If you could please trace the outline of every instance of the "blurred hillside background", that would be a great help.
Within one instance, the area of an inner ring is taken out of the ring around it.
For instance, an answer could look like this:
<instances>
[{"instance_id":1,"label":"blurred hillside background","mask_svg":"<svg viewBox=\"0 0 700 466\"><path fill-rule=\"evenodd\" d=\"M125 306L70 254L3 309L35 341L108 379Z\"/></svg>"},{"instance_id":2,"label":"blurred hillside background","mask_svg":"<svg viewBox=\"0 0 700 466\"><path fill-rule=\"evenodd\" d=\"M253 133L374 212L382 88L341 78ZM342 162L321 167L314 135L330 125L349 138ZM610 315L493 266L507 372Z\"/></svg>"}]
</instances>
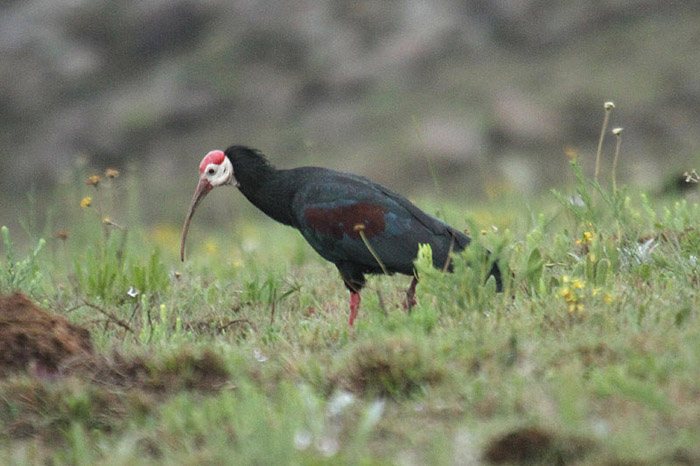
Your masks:
<instances>
[{"instance_id":1,"label":"blurred hillside background","mask_svg":"<svg viewBox=\"0 0 700 466\"><path fill-rule=\"evenodd\" d=\"M575 150L585 162L593 158L607 100L616 102L610 127L625 126L619 178L626 183L657 188L669 174L697 168L700 141L700 4L697 0L516 0L298 1L150 0L4 0L0 6L0 224L7 223L15 205L34 186L38 200L58 185L74 182L76 169L99 172L109 167L138 175L140 195L149 220L180 223L197 180L199 159L208 151L238 142L262 149L278 167L314 164L365 175L414 197L435 191L426 160L433 162L443 196L471 200L511 193L537 193L570 180L565 151ZM613 137L605 145L606 169L614 149Z\"/></svg>"}]
</instances>

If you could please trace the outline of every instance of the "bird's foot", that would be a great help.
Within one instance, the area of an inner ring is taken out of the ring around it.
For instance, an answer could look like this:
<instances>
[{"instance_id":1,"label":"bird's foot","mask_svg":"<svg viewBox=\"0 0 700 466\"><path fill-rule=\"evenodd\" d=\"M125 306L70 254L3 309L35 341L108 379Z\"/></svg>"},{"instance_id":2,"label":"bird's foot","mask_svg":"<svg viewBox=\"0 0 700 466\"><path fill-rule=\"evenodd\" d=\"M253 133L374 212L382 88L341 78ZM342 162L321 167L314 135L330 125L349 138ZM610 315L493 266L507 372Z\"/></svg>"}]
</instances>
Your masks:
<instances>
[{"instance_id":1,"label":"bird's foot","mask_svg":"<svg viewBox=\"0 0 700 466\"><path fill-rule=\"evenodd\" d=\"M412 310L412 309L417 303L415 296L409 296L408 293L403 303L402 302L404 311L409 312Z\"/></svg>"},{"instance_id":2,"label":"bird's foot","mask_svg":"<svg viewBox=\"0 0 700 466\"><path fill-rule=\"evenodd\" d=\"M355 319L358 313L361 300L359 293L351 292L350 301L350 312L349 325L352 327Z\"/></svg>"}]
</instances>

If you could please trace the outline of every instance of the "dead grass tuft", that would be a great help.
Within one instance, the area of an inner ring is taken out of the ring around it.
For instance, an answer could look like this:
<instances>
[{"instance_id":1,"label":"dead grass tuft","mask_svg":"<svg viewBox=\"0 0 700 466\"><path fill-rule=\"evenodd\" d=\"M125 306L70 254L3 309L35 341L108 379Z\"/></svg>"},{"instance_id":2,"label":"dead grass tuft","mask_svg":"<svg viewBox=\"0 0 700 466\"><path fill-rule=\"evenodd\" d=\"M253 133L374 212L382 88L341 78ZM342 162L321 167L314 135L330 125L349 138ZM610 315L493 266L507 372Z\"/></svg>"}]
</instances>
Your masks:
<instances>
[{"instance_id":1,"label":"dead grass tuft","mask_svg":"<svg viewBox=\"0 0 700 466\"><path fill-rule=\"evenodd\" d=\"M339 377L342 385L351 390L370 396L388 396L394 398L403 398L409 396L427 385L439 382L444 377L444 371L435 365L434 358L431 358L426 349L414 340L404 337L394 337L379 341L369 341L362 343L355 348L349 361L344 365Z\"/></svg>"}]
</instances>

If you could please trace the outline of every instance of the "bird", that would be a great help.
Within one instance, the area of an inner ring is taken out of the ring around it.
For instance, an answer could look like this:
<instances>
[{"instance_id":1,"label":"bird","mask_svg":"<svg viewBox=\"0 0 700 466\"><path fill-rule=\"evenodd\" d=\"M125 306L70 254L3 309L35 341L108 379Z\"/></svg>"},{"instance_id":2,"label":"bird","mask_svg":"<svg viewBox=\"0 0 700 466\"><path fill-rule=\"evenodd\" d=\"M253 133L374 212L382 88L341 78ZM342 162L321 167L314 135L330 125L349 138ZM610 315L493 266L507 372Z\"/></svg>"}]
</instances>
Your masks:
<instances>
[{"instance_id":1,"label":"bird","mask_svg":"<svg viewBox=\"0 0 700 466\"><path fill-rule=\"evenodd\" d=\"M450 253L464 250L472 242L469 236L423 211L403 196L362 176L318 167L300 167L289 169L278 169L259 151L243 145L233 145L224 150L209 151L200 162L198 183L185 219L181 240L181 261L185 261L185 244L191 220L197 207L211 190L220 186L234 186L256 207L275 221L296 228L318 254L335 265L350 295L350 309L349 326L353 326L360 307L360 293L366 282L365 274L401 274L413 277L405 298L404 307L409 311L416 303L415 292L419 277L414 267L420 243L431 245L434 267L451 271ZM489 275L494 277L498 291L502 291L502 280L497 261L493 261Z\"/></svg>"}]
</instances>

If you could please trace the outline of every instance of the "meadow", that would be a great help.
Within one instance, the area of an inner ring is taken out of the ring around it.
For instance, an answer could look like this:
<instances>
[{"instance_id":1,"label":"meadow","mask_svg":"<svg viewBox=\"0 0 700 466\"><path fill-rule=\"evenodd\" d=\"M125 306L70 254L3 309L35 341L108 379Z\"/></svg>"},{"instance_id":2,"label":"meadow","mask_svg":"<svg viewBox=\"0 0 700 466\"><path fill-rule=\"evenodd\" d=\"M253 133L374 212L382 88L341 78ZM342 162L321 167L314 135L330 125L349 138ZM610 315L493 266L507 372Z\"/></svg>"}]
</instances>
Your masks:
<instances>
[{"instance_id":1,"label":"meadow","mask_svg":"<svg viewBox=\"0 0 700 466\"><path fill-rule=\"evenodd\" d=\"M186 263L178 262L179 228L145 223L132 190L138 181L118 172L76 174L76 183L53 196L53 211L70 218L71 229L55 231L57 214L39 222L29 201L23 231L2 230L0 293L23 292L42 308L90 331L92 353L63 362L57 372L46 373L34 367L0 373L0 464L582 464L699 464L700 456L700 329L697 303L700 206L679 197L651 198L640 192L585 176L572 158L572 186L530 200L507 194L469 205L430 198L417 203L475 237L474 245L454 258L455 272L447 275L430 267L430 249L422 249L415 264L421 278L417 290L418 305L408 314L401 305L409 277L376 277L369 280L355 328L348 327L348 295L333 266L319 258L296 232L255 214L211 231L204 218L194 219ZM504 293L496 293L492 280L485 283L489 249L506 272ZM231 190L226 202L242 204L246 201ZM18 247L17 237L27 237L29 247Z\"/></svg>"}]
</instances>

